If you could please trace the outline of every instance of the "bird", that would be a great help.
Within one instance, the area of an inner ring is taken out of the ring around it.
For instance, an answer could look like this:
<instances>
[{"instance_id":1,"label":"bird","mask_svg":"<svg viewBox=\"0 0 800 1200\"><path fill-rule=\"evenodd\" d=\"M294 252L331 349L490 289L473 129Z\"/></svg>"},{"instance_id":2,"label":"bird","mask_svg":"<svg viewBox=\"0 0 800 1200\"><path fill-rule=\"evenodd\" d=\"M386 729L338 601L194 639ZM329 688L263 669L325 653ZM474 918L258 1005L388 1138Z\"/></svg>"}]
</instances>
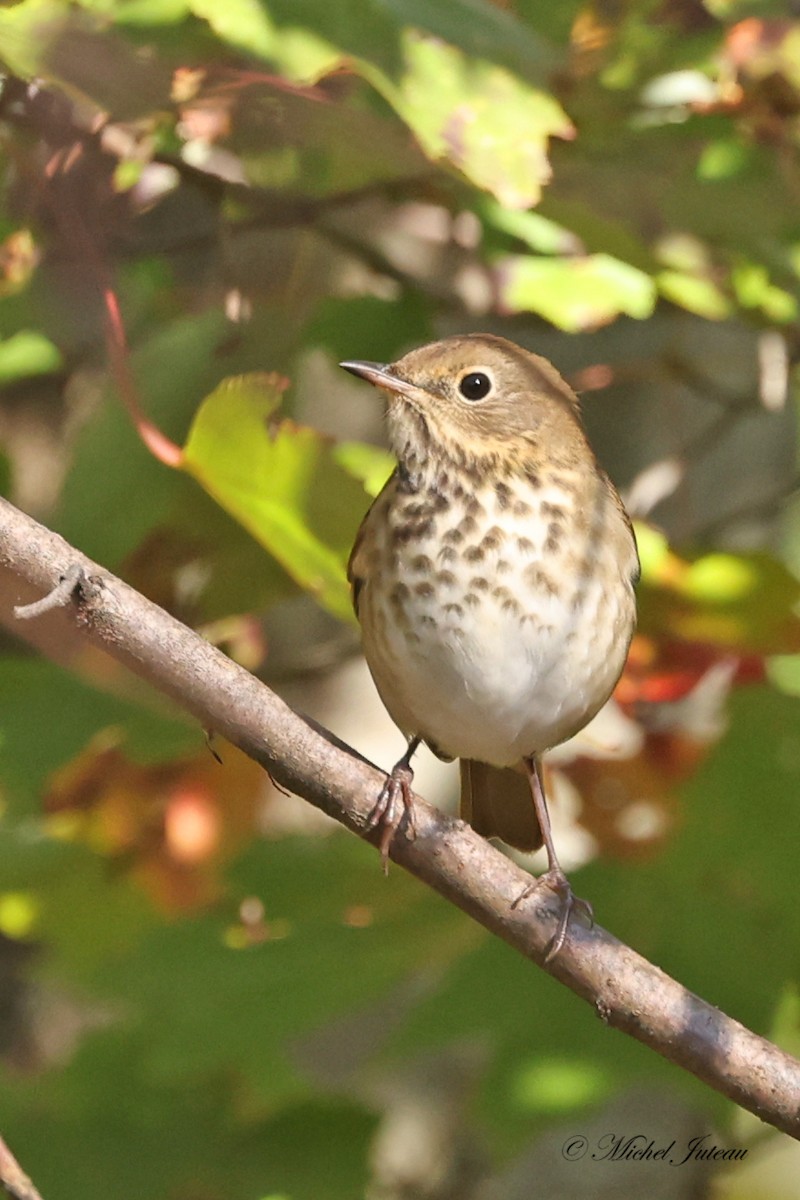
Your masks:
<instances>
[{"instance_id":1,"label":"bird","mask_svg":"<svg viewBox=\"0 0 800 1200\"><path fill-rule=\"evenodd\" d=\"M461 760L461 816L479 833L526 852L545 846L548 868L518 899L545 885L560 898L559 921L545 958L552 959L564 946L572 913L582 908L592 920L591 907L574 895L554 847L541 766L543 754L578 733L608 700L624 668L636 621L635 589L640 569L633 526L617 491L590 447L576 394L548 360L504 338L489 333L469 333L426 344L387 364L350 359L339 366L377 387L385 395L388 439L398 464L361 523L347 568L366 661L382 702L407 741L406 750L387 777L370 816L369 827L381 829L380 847L385 867L393 840L406 815L413 834L412 757L422 742L443 760Z\"/></svg>"}]
</instances>

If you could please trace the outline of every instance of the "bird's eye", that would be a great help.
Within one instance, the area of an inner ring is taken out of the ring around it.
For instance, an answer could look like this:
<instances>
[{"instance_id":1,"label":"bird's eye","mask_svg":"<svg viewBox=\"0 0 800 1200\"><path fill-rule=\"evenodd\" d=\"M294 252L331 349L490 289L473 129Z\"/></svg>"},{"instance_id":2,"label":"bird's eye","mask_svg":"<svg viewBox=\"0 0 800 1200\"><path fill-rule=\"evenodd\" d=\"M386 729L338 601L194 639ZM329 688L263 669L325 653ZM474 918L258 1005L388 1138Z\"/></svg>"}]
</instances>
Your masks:
<instances>
[{"instance_id":1,"label":"bird's eye","mask_svg":"<svg viewBox=\"0 0 800 1200\"><path fill-rule=\"evenodd\" d=\"M483 372L470 372L462 377L459 383L459 391L464 398L470 401L477 401L487 397L492 387L492 382L489 376Z\"/></svg>"}]
</instances>

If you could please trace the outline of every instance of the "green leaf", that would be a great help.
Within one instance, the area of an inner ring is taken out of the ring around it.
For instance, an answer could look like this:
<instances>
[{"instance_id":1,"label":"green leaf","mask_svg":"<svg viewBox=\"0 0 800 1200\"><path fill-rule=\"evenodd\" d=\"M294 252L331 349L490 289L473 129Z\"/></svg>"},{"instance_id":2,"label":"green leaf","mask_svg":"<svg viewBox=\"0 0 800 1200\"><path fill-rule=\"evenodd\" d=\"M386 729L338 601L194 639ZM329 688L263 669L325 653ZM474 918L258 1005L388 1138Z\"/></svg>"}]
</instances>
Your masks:
<instances>
[{"instance_id":1,"label":"green leaf","mask_svg":"<svg viewBox=\"0 0 800 1200\"><path fill-rule=\"evenodd\" d=\"M798 303L794 296L771 282L766 267L757 263L741 260L733 269L731 279L738 300L744 307L761 310L769 320L780 323L792 321L797 317Z\"/></svg>"},{"instance_id":2,"label":"green leaf","mask_svg":"<svg viewBox=\"0 0 800 1200\"><path fill-rule=\"evenodd\" d=\"M656 277L659 294L688 311L711 320L720 320L731 315L732 307L731 302L713 281L690 273L673 270L659 271Z\"/></svg>"},{"instance_id":3,"label":"green leaf","mask_svg":"<svg viewBox=\"0 0 800 1200\"><path fill-rule=\"evenodd\" d=\"M284 212L295 207L298 224L305 225L308 219L302 195L328 196L366 188L370 183L415 178L431 172L421 149L409 138L407 129L383 106L376 106L376 98L365 83L354 79L346 101L327 101L281 84L263 83L248 105L247 115L238 122L230 147L240 155L250 183L267 188L294 189L286 197ZM330 296L325 280L312 277L305 284L312 295ZM292 240L287 232L283 238L287 254ZM309 253L308 232L303 236L304 253ZM270 243L268 247L274 260L275 250ZM256 264L247 263L250 270L256 270ZM257 249L261 240L252 242Z\"/></svg>"},{"instance_id":4,"label":"green leaf","mask_svg":"<svg viewBox=\"0 0 800 1200\"><path fill-rule=\"evenodd\" d=\"M191 9L188 0L125 0L124 5L115 0L80 0L85 7L96 7L109 13L117 24L133 26L155 26L170 25L181 21Z\"/></svg>"},{"instance_id":5,"label":"green leaf","mask_svg":"<svg viewBox=\"0 0 800 1200\"><path fill-rule=\"evenodd\" d=\"M177 550L178 562L199 569L199 585L193 599L193 614L196 620L209 621L240 613L258 612L281 600L299 594L298 585L233 516L226 511L206 492L198 490L188 478L171 510L168 529L157 529L151 543L147 539L133 561L137 565L143 556L149 565L158 565L161 551L161 581L174 592L176 560L171 556L171 549Z\"/></svg>"},{"instance_id":6,"label":"green leaf","mask_svg":"<svg viewBox=\"0 0 800 1200\"><path fill-rule=\"evenodd\" d=\"M749 147L743 142L734 138L721 138L709 143L702 152L698 160L697 174L700 179L711 180L720 180L734 177L749 166L752 158Z\"/></svg>"},{"instance_id":7,"label":"green leaf","mask_svg":"<svg viewBox=\"0 0 800 1200\"><path fill-rule=\"evenodd\" d=\"M541 83L561 63L561 55L528 24L486 0L438 0L433 4L420 0L340 0L335 5L323 0L269 0L267 7L274 37L270 51L286 64L288 38L302 32L357 60L354 65L368 73L372 65L397 82L402 73L404 57L401 43L405 32L412 27L460 49L467 55L494 62L525 79ZM250 12L255 0L236 0L235 12L242 14L240 23L253 22ZM212 0L198 0L207 9Z\"/></svg>"},{"instance_id":8,"label":"green leaf","mask_svg":"<svg viewBox=\"0 0 800 1200\"><path fill-rule=\"evenodd\" d=\"M684 559L669 547L665 537L651 526L638 522L637 535L642 566L642 585L638 597L639 628L660 638L673 637L683 641L703 643L731 652L781 655L800 651L800 581L778 560L764 553L738 554L716 552Z\"/></svg>"},{"instance_id":9,"label":"green leaf","mask_svg":"<svg viewBox=\"0 0 800 1200\"><path fill-rule=\"evenodd\" d=\"M383 449L365 443L351 442L343 442L336 446L334 452L336 460L351 474L362 483L366 492L374 497L380 492L396 464L393 455Z\"/></svg>"},{"instance_id":10,"label":"green leaf","mask_svg":"<svg viewBox=\"0 0 800 1200\"><path fill-rule=\"evenodd\" d=\"M412 27L431 35L438 41L457 47L468 56L497 64L527 80L543 83L550 72L556 70L563 56L541 36L531 24L519 20L513 12L487 0L438 0L433 4L425 0L386 0L386 6L404 28ZM360 0L349 0L355 12L360 10Z\"/></svg>"},{"instance_id":11,"label":"green leaf","mask_svg":"<svg viewBox=\"0 0 800 1200\"><path fill-rule=\"evenodd\" d=\"M447 159L477 185L511 208L526 208L536 203L551 172L546 152L550 136L571 137L572 125L555 98L528 85L497 64L467 57L458 47L415 34L407 34L404 40L407 68L399 87L384 88L387 97L417 136L425 152L434 160Z\"/></svg>"},{"instance_id":12,"label":"green leaf","mask_svg":"<svg viewBox=\"0 0 800 1200\"><path fill-rule=\"evenodd\" d=\"M63 364L59 351L47 337L35 330L23 330L4 340L0 340L0 385L37 375L47 374L59 370Z\"/></svg>"},{"instance_id":13,"label":"green leaf","mask_svg":"<svg viewBox=\"0 0 800 1200\"><path fill-rule=\"evenodd\" d=\"M497 202L487 198L477 209L488 225L526 243L528 247L536 253L546 255L556 255L573 253L582 247L572 231L544 216L539 211L520 212L507 209Z\"/></svg>"},{"instance_id":14,"label":"green leaf","mask_svg":"<svg viewBox=\"0 0 800 1200\"><path fill-rule=\"evenodd\" d=\"M776 655L767 660L767 674L770 682L781 691L794 696L800 696L800 654Z\"/></svg>"},{"instance_id":15,"label":"green leaf","mask_svg":"<svg viewBox=\"0 0 800 1200\"><path fill-rule=\"evenodd\" d=\"M269 56L275 49L275 29L266 6L258 0L227 0L223 5L211 0L189 0L188 7L198 17L207 21L220 40L260 56Z\"/></svg>"},{"instance_id":16,"label":"green leaf","mask_svg":"<svg viewBox=\"0 0 800 1200\"><path fill-rule=\"evenodd\" d=\"M217 0L187 0L187 6L196 16L207 21L218 37L224 42L255 55L277 61L290 77L298 81L311 81L323 73L334 68L341 57L339 50L316 31L313 22L310 27L298 12L289 28L279 29L271 11L273 7L257 0L226 0L222 4Z\"/></svg>"},{"instance_id":17,"label":"green leaf","mask_svg":"<svg viewBox=\"0 0 800 1200\"><path fill-rule=\"evenodd\" d=\"M526 257L512 257L505 259L500 268L503 303L511 312L528 311L537 312L557 326L570 332L593 328L608 323L622 313L641 319L650 316L655 306L656 290L654 281L642 271L605 254L598 254L580 258L558 259Z\"/></svg>"},{"instance_id":18,"label":"green leaf","mask_svg":"<svg viewBox=\"0 0 800 1200\"><path fill-rule=\"evenodd\" d=\"M331 442L312 428L273 419L282 393L273 376L253 374L227 380L201 404L184 449L184 468L279 561L289 575L335 615L350 621L352 609L345 571L347 558L366 505L365 491L339 463Z\"/></svg>"},{"instance_id":19,"label":"green leaf","mask_svg":"<svg viewBox=\"0 0 800 1200\"><path fill-rule=\"evenodd\" d=\"M0 59L7 64L14 73L27 78L40 71L49 44L67 17L65 6L60 0L20 0L22 2L0 8Z\"/></svg>"},{"instance_id":20,"label":"green leaf","mask_svg":"<svg viewBox=\"0 0 800 1200\"><path fill-rule=\"evenodd\" d=\"M609 257L649 274L654 266L654 258L649 247L631 223L609 215L593 201L577 201L566 198L556 189L548 189L542 205L542 213L571 234L573 244L560 253L576 255L575 243L579 238L580 250L584 253ZM579 148L576 144L575 151L579 153ZM533 248L543 252L539 246ZM613 204L608 207L613 211Z\"/></svg>"},{"instance_id":21,"label":"green leaf","mask_svg":"<svg viewBox=\"0 0 800 1200\"><path fill-rule=\"evenodd\" d=\"M49 82L54 80L71 92L79 92L119 119L130 119L166 102L169 95L170 72L167 63L156 54L140 55L130 41L108 28L104 29L79 9L60 0L23 0L19 3L0 8L0 56L15 73L27 78L39 75Z\"/></svg>"}]
</instances>

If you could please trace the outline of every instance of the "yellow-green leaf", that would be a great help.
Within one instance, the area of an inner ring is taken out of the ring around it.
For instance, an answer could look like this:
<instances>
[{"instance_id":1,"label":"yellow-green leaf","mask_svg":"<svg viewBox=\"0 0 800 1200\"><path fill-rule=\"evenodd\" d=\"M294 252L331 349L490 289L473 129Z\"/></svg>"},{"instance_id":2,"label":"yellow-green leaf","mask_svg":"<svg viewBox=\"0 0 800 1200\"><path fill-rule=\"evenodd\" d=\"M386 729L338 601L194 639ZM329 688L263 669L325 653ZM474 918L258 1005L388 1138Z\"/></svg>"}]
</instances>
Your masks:
<instances>
[{"instance_id":1,"label":"yellow-green leaf","mask_svg":"<svg viewBox=\"0 0 800 1200\"><path fill-rule=\"evenodd\" d=\"M715 552L690 559L681 556L669 547L664 536L644 524L637 524L637 536L642 566L642 583L639 594L639 625L642 632L719 646L734 653L787 654L800 651L800 583L782 563L768 555L759 553L737 554Z\"/></svg>"},{"instance_id":2,"label":"yellow-green leaf","mask_svg":"<svg viewBox=\"0 0 800 1200\"><path fill-rule=\"evenodd\" d=\"M5 340L0 340L0 383L4 384L31 376L44 374L58 370L63 365L60 353L50 340L37 330L22 330Z\"/></svg>"},{"instance_id":3,"label":"yellow-green leaf","mask_svg":"<svg viewBox=\"0 0 800 1200\"><path fill-rule=\"evenodd\" d=\"M358 442L341 442L334 448L335 459L352 475L362 483L369 496L376 496L387 480L396 463L393 456L387 451L375 446Z\"/></svg>"},{"instance_id":4,"label":"yellow-green leaf","mask_svg":"<svg viewBox=\"0 0 800 1200\"><path fill-rule=\"evenodd\" d=\"M667 299L693 313L712 320L722 319L730 315L731 303L717 285L710 279L679 270L665 270L658 273L657 280L659 292Z\"/></svg>"},{"instance_id":5,"label":"yellow-green leaf","mask_svg":"<svg viewBox=\"0 0 800 1200\"><path fill-rule=\"evenodd\" d=\"M183 463L186 470L281 563L285 570L327 609L344 620L353 618L345 572L346 560L369 498L353 473L338 461L336 446L316 430L276 416L283 384L274 376L262 373L229 378L201 404L185 445Z\"/></svg>"},{"instance_id":6,"label":"yellow-green leaf","mask_svg":"<svg viewBox=\"0 0 800 1200\"><path fill-rule=\"evenodd\" d=\"M527 208L538 202L543 184L549 180L551 172L547 156L548 139L552 136L570 137L574 131L570 121L554 97L521 81L506 68L466 55L455 46L409 31L403 41L407 67L397 90L374 73L370 76L413 130L426 153L433 159L447 159L471 180L511 209Z\"/></svg>"},{"instance_id":7,"label":"yellow-green leaf","mask_svg":"<svg viewBox=\"0 0 800 1200\"><path fill-rule=\"evenodd\" d=\"M644 272L607 254L595 254L574 258L552 258L529 256L510 256L501 264L500 275L503 304L510 312L535 311L560 328L572 332L593 328L608 323L622 313L641 319L651 316L657 297L654 280Z\"/></svg>"}]
</instances>

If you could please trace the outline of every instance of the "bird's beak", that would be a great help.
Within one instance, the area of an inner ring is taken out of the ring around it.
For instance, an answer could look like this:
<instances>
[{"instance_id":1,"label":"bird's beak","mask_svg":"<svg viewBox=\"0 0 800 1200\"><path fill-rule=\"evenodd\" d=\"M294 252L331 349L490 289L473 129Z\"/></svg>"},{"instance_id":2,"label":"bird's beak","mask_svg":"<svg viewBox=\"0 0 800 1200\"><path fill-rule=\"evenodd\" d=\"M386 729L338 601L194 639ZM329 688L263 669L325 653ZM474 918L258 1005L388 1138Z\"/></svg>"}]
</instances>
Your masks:
<instances>
[{"instance_id":1,"label":"bird's beak","mask_svg":"<svg viewBox=\"0 0 800 1200\"><path fill-rule=\"evenodd\" d=\"M355 360L340 362L339 366L354 375L364 379L376 386L398 394L410 394L415 391L412 385L392 374L390 366L372 362Z\"/></svg>"}]
</instances>

